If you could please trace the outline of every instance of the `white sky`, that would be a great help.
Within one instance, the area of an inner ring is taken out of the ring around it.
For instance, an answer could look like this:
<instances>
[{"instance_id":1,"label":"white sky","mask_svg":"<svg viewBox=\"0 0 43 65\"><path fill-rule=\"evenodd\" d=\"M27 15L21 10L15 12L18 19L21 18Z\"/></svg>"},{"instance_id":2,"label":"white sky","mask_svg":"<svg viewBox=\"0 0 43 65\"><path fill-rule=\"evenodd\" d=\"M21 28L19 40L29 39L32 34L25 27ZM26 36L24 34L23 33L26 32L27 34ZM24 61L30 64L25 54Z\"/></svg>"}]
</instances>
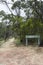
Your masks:
<instances>
[{"instance_id":1,"label":"white sky","mask_svg":"<svg viewBox=\"0 0 43 65\"><path fill-rule=\"evenodd\" d=\"M9 12L10 14L10 12L6 5L1 3L0 4L0 11L3 10L8 14ZM22 9L21 13L21 17L22 15L25 16L25 14ZM12 3L11 0L7 0L8 3ZM12 5L10 4L7 5L11 8ZM16 14L14 11L12 12L15 14ZM15 0L15 1L16 1L17 0Z\"/></svg>"},{"instance_id":2,"label":"white sky","mask_svg":"<svg viewBox=\"0 0 43 65\"><path fill-rule=\"evenodd\" d=\"M10 12L6 5L1 3L0 4L0 10L4 10L6 13L10 13ZM9 3L12 3L11 0L5 0ZM22 11L20 11L24 14L20 14L25 16L24 12ZM11 7L11 4L9 4L9 7ZM16 1L18 0L13 0ZM15 13L15 12L14 11L14 13Z\"/></svg>"},{"instance_id":3,"label":"white sky","mask_svg":"<svg viewBox=\"0 0 43 65\"><path fill-rule=\"evenodd\" d=\"M0 10L4 10L6 13L10 13L9 9L7 8L5 4L0 3ZM11 0L5 0L9 3L11 3ZM9 4L9 7L11 7L11 4ZM13 0L16 1L18 0ZM22 12L23 12L23 11L22 10Z\"/></svg>"},{"instance_id":4,"label":"white sky","mask_svg":"<svg viewBox=\"0 0 43 65\"><path fill-rule=\"evenodd\" d=\"M9 12L10 14L10 12L6 5L1 3L0 4L0 11L3 10L8 14ZM24 10L21 10L21 16L23 16L24 18L25 14L23 11ZM11 0L5 0L9 3L12 3ZM13 5L9 4L9 8L10 7ZM15 14L16 14L14 11L12 12ZM13 0L16 1L18 0Z\"/></svg>"},{"instance_id":5,"label":"white sky","mask_svg":"<svg viewBox=\"0 0 43 65\"><path fill-rule=\"evenodd\" d=\"M0 10L4 10L6 13L10 13L9 8L8 10L7 6L3 3L4 4L0 3ZM12 3L11 0L5 0L9 3ZM11 4L7 4L9 5L10 8L11 6Z\"/></svg>"}]
</instances>

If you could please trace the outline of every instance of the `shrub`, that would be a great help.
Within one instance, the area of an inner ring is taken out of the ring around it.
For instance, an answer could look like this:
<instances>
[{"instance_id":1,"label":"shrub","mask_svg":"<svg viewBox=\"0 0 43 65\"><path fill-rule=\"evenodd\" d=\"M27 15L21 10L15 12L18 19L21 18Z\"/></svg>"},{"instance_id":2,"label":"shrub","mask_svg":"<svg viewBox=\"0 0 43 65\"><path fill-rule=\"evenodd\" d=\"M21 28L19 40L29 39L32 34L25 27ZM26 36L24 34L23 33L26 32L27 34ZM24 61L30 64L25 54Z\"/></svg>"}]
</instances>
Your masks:
<instances>
[{"instance_id":1,"label":"shrub","mask_svg":"<svg viewBox=\"0 0 43 65\"><path fill-rule=\"evenodd\" d=\"M20 46L21 44L20 39L16 39L15 44L16 46Z\"/></svg>"}]
</instances>

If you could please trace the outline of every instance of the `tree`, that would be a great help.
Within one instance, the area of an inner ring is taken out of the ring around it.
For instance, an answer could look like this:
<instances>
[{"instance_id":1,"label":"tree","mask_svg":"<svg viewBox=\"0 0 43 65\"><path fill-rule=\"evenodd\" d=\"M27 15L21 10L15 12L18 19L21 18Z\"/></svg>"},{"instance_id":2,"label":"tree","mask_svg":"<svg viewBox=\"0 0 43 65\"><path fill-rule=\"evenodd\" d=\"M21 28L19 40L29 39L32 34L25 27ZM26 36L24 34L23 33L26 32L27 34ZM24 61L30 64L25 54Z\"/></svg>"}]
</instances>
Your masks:
<instances>
[{"instance_id":1,"label":"tree","mask_svg":"<svg viewBox=\"0 0 43 65\"><path fill-rule=\"evenodd\" d=\"M3 20L7 20L8 19L10 24L10 22L13 22L12 27L12 28L14 36L16 35L17 38L18 36L20 40L25 41L25 35L30 35L31 33L31 35L35 34L36 36L36 34L41 35L42 40L43 38L42 34L43 36L42 32L43 34L43 22L42 24L43 20L43 2L42 1L32 0L28 0L30 1L26 0L27 1L24 0L14 2L13 0L12 0L14 3L12 6L12 10L15 10L16 14L15 16L10 9L9 9L11 13L12 14L5 14L3 15L3 13L1 14L0 15L5 16L3 18ZM21 9L23 9L26 14L27 18L24 22L24 18L20 16ZM8 8L9 8L7 4L7 2L5 2Z\"/></svg>"}]
</instances>

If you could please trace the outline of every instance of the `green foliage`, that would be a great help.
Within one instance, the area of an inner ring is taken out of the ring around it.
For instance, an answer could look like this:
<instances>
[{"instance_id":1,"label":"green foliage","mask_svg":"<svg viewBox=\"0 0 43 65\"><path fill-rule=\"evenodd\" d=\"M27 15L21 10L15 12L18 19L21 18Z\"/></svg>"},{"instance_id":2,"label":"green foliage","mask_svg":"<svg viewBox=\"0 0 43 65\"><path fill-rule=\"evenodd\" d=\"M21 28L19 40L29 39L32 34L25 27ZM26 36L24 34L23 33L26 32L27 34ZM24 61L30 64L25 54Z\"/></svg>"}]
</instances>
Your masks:
<instances>
[{"instance_id":1,"label":"green foliage","mask_svg":"<svg viewBox=\"0 0 43 65\"><path fill-rule=\"evenodd\" d=\"M43 35L43 26L42 22L38 19L31 18L26 20L27 21L23 21L23 20L24 19L20 18L15 19L17 20L17 24L15 26L14 30L17 35L18 37L19 35L20 40L25 41L25 36L28 35L40 35L42 39Z\"/></svg>"},{"instance_id":2,"label":"green foliage","mask_svg":"<svg viewBox=\"0 0 43 65\"><path fill-rule=\"evenodd\" d=\"M14 2L14 0L10 0L13 2Z\"/></svg>"},{"instance_id":3,"label":"green foliage","mask_svg":"<svg viewBox=\"0 0 43 65\"><path fill-rule=\"evenodd\" d=\"M21 44L20 39L16 39L15 44L16 46L20 46Z\"/></svg>"},{"instance_id":4,"label":"green foliage","mask_svg":"<svg viewBox=\"0 0 43 65\"><path fill-rule=\"evenodd\" d=\"M14 16L14 14L10 13L12 14L6 14L6 13L2 11L0 12L0 16L3 16L3 20L7 20L7 18L10 22L8 23L12 22L13 23L11 27L12 27L12 30L13 34L12 35L17 38L19 38L19 40L17 40L17 43L18 45L21 44L20 41L24 42L25 40L25 36L28 35L40 35L42 40L43 38L43 2L42 1L32 0L27 1L29 0L26 1L24 0L14 2L14 0L11 0L15 3L13 4L11 9L15 10L15 11L17 15L18 16ZM0 24L1 29L0 27L0 38L3 34L4 35L6 34L3 32L8 32L7 31L6 27L4 26L3 28ZM20 16L21 9L23 9L27 17L27 18L24 22L24 18ZM8 29L9 31L10 29L10 25ZM33 17L30 16L33 15ZM6 29L6 31L4 30ZM30 13L30 11L31 11L31 12ZM3 25L4 25L4 24L3 23Z\"/></svg>"}]
</instances>

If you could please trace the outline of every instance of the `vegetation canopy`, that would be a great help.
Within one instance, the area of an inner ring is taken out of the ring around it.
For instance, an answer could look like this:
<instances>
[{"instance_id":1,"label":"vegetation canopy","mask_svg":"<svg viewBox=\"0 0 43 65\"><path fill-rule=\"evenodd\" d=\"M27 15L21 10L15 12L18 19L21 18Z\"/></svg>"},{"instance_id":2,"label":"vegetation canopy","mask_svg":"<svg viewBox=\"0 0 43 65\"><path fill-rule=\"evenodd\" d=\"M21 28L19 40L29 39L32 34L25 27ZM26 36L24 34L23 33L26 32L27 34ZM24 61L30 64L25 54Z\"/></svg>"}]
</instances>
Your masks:
<instances>
[{"instance_id":1,"label":"vegetation canopy","mask_svg":"<svg viewBox=\"0 0 43 65\"><path fill-rule=\"evenodd\" d=\"M19 38L21 42L23 42L24 44L25 40L25 36L28 35L40 35L41 36L41 40L43 40L43 1L39 0L40 1L34 0L28 0L30 1L26 0L17 0L16 2L13 0L12 1L13 3L11 9L9 8L11 7L9 7L7 2L2 0L2 4L4 1L5 4L8 8L11 13L12 14L7 14L3 11L0 11L0 17L2 18L1 22L2 21L0 24L0 38L4 38L4 39L10 36L12 36L16 38ZM22 14L21 10L23 10L25 14L25 17L21 16L21 12ZM12 10L15 11L16 14L17 15L13 14ZM7 37L6 35L7 33ZM4 23L4 21L5 21L5 22ZM8 21L9 21L9 22L8 23Z\"/></svg>"}]
</instances>

